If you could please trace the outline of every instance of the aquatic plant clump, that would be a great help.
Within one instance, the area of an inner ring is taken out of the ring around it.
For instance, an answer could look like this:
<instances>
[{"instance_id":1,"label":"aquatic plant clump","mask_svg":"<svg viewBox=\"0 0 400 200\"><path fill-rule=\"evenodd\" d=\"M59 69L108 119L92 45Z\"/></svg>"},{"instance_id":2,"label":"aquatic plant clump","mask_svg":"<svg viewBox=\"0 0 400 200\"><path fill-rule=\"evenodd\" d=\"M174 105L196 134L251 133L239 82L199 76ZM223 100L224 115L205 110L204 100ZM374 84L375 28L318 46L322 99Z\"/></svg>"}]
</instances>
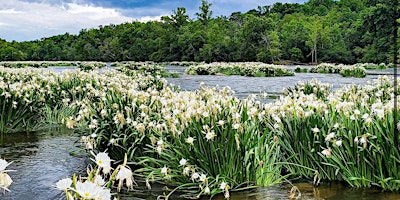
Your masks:
<instances>
[{"instance_id":1,"label":"aquatic plant clump","mask_svg":"<svg viewBox=\"0 0 400 200\"><path fill-rule=\"evenodd\" d=\"M256 77L272 77L289 76L293 76L294 74L293 72L280 65L275 65L260 63L242 62L244 63L226 63L214 62L216 63L202 64L189 66L185 71L186 74L195 75L216 75L220 74L229 75L236 75Z\"/></svg>"},{"instance_id":2,"label":"aquatic plant clump","mask_svg":"<svg viewBox=\"0 0 400 200\"><path fill-rule=\"evenodd\" d=\"M102 62L86 61L85 62L79 61L2 61L1 63L0 61L0 66L3 66L9 68L23 68L28 67L39 68L58 67L62 66L69 67L77 67L85 71L98 69L106 66L106 64Z\"/></svg>"},{"instance_id":3,"label":"aquatic plant clump","mask_svg":"<svg viewBox=\"0 0 400 200\"><path fill-rule=\"evenodd\" d=\"M338 65L326 63L322 63L314 67L313 67L309 69L298 67L294 71L298 73L303 73L307 72L312 73L333 73L342 75L344 77L351 77L362 78L366 76L366 74L367 76L366 67L369 67L369 69L372 69L371 65L372 66L376 64L365 63L365 64L346 65L340 64Z\"/></svg>"},{"instance_id":4,"label":"aquatic plant clump","mask_svg":"<svg viewBox=\"0 0 400 200\"><path fill-rule=\"evenodd\" d=\"M295 165L284 165L287 171L305 177L326 180L337 180L344 181L354 187L366 187L377 186L387 190L399 190L399 182L400 178L397 167L400 155L394 144L395 140L394 129L394 92L393 81L386 76L382 76L372 84L361 86L351 86L323 95L317 96L319 89L313 89L313 93L306 93L295 88L304 88L303 84L288 89L291 93L275 102L264 106L277 120L276 130L289 163L295 163ZM314 83L305 85L312 85L316 88Z\"/></svg>"},{"instance_id":5,"label":"aquatic plant clump","mask_svg":"<svg viewBox=\"0 0 400 200\"><path fill-rule=\"evenodd\" d=\"M115 183L118 183L117 190L119 193L124 184L128 189L133 189L133 186L136 185L133 178L133 174L131 170L127 165L127 161L126 156L122 164L118 165L114 170L111 166L111 160L107 153L101 152L96 155L92 152L91 152L94 158L93 160L96 164L94 168L88 165L87 173L87 177L82 177L78 178L75 174L72 178L66 178L59 180L56 184L56 189L60 190L64 192L67 200L79 199L83 200L86 199L107 200L111 200L112 195L111 191L112 187Z\"/></svg>"},{"instance_id":6,"label":"aquatic plant clump","mask_svg":"<svg viewBox=\"0 0 400 200\"><path fill-rule=\"evenodd\" d=\"M179 77L179 74L166 71L164 67L162 65L152 62L137 62L129 61L127 62L116 62L111 64L111 66L116 67L117 67L119 71L121 71L125 72L125 74L129 75L129 73L140 74L138 73L145 74L146 74L154 76L159 76L165 78L172 77L170 78L175 78Z\"/></svg>"}]
</instances>

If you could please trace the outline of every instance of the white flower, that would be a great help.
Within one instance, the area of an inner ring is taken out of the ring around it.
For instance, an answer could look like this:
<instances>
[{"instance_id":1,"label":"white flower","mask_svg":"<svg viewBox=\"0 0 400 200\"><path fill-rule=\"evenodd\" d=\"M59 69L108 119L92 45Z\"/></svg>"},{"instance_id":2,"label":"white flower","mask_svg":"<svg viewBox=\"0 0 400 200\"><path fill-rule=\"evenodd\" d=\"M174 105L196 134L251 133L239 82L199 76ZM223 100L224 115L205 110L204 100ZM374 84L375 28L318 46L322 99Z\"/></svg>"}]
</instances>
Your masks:
<instances>
[{"instance_id":1,"label":"white flower","mask_svg":"<svg viewBox=\"0 0 400 200\"><path fill-rule=\"evenodd\" d=\"M132 171L124 166L121 166L120 169L117 174L116 179L117 180L119 180L119 182L117 190L120 191L120 190L122 186L123 181L126 180L126 186L127 186L129 190L129 188L133 189L133 175Z\"/></svg>"},{"instance_id":2,"label":"white flower","mask_svg":"<svg viewBox=\"0 0 400 200\"><path fill-rule=\"evenodd\" d=\"M366 137L362 137L359 139L359 143L364 144L367 142Z\"/></svg>"},{"instance_id":3,"label":"white flower","mask_svg":"<svg viewBox=\"0 0 400 200\"><path fill-rule=\"evenodd\" d=\"M336 146L341 146L342 144L342 140L338 140L335 142Z\"/></svg>"},{"instance_id":4,"label":"white flower","mask_svg":"<svg viewBox=\"0 0 400 200\"><path fill-rule=\"evenodd\" d=\"M179 161L180 165L181 166L182 166L186 165L187 161L187 160L183 158Z\"/></svg>"},{"instance_id":5,"label":"white flower","mask_svg":"<svg viewBox=\"0 0 400 200\"><path fill-rule=\"evenodd\" d=\"M110 145L114 145L116 143L116 139L112 138L111 138L109 142Z\"/></svg>"},{"instance_id":6,"label":"white flower","mask_svg":"<svg viewBox=\"0 0 400 200\"><path fill-rule=\"evenodd\" d=\"M189 175L190 167L185 167L183 170L183 175Z\"/></svg>"},{"instance_id":7,"label":"white flower","mask_svg":"<svg viewBox=\"0 0 400 200\"><path fill-rule=\"evenodd\" d=\"M192 182L193 181L198 178L199 178L200 175L196 172L194 173L193 173L191 177L192 178Z\"/></svg>"},{"instance_id":8,"label":"white flower","mask_svg":"<svg viewBox=\"0 0 400 200\"><path fill-rule=\"evenodd\" d=\"M11 164L12 163L9 163L5 160L4 159L0 159L0 172L3 172L6 168L7 166Z\"/></svg>"},{"instance_id":9,"label":"white flower","mask_svg":"<svg viewBox=\"0 0 400 200\"><path fill-rule=\"evenodd\" d=\"M331 149L329 148L324 150L322 152L320 152L328 158L332 157L331 156Z\"/></svg>"},{"instance_id":10,"label":"white flower","mask_svg":"<svg viewBox=\"0 0 400 200\"><path fill-rule=\"evenodd\" d=\"M204 191L204 194L208 195L209 193L210 195L210 188L207 186Z\"/></svg>"},{"instance_id":11,"label":"white flower","mask_svg":"<svg viewBox=\"0 0 400 200\"><path fill-rule=\"evenodd\" d=\"M14 101L13 100L12 105L13 103L12 108L16 108L18 103L19 102Z\"/></svg>"},{"instance_id":12,"label":"white flower","mask_svg":"<svg viewBox=\"0 0 400 200\"><path fill-rule=\"evenodd\" d=\"M333 128L337 129L339 127L339 123L335 123L333 127Z\"/></svg>"},{"instance_id":13,"label":"white flower","mask_svg":"<svg viewBox=\"0 0 400 200\"><path fill-rule=\"evenodd\" d=\"M233 123L233 129L239 129L240 128L240 124L239 123L235 123L234 125Z\"/></svg>"},{"instance_id":14,"label":"white flower","mask_svg":"<svg viewBox=\"0 0 400 200\"><path fill-rule=\"evenodd\" d=\"M98 153L95 157L95 160L94 160L97 165L102 168L106 168L111 166L111 160L107 153L103 152Z\"/></svg>"},{"instance_id":15,"label":"white flower","mask_svg":"<svg viewBox=\"0 0 400 200\"><path fill-rule=\"evenodd\" d=\"M132 171L129 169L123 166L122 166L118 172L116 178L116 180L126 179L131 177L132 175Z\"/></svg>"},{"instance_id":16,"label":"white flower","mask_svg":"<svg viewBox=\"0 0 400 200\"><path fill-rule=\"evenodd\" d=\"M312 127L312 131L315 133L321 132L320 131L318 127L314 127L313 129Z\"/></svg>"},{"instance_id":17,"label":"white flower","mask_svg":"<svg viewBox=\"0 0 400 200\"><path fill-rule=\"evenodd\" d=\"M225 123L225 121L223 120L219 120L218 123L218 125L223 126Z\"/></svg>"},{"instance_id":18,"label":"white flower","mask_svg":"<svg viewBox=\"0 0 400 200\"><path fill-rule=\"evenodd\" d=\"M59 180L56 184L56 188L60 190L64 190L63 191L68 189L71 185L72 184L72 180L70 178L67 178Z\"/></svg>"},{"instance_id":19,"label":"white flower","mask_svg":"<svg viewBox=\"0 0 400 200\"><path fill-rule=\"evenodd\" d=\"M77 182L76 185L76 192L84 199L96 199L99 197L99 193L100 195L102 189L94 183L87 181L83 183L81 182Z\"/></svg>"},{"instance_id":20,"label":"white flower","mask_svg":"<svg viewBox=\"0 0 400 200\"><path fill-rule=\"evenodd\" d=\"M102 189L101 189L96 200L111 200L111 193L110 189L104 188Z\"/></svg>"},{"instance_id":21,"label":"white flower","mask_svg":"<svg viewBox=\"0 0 400 200\"><path fill-rule=\"evenodd\" d=\"M7 189L11 184L13 182L10 176L6 173L2 172L1 174L0 172L0 188L3 188L7 190Z\"/></svg>"},{"instance_id":22,"label":"white flower","mask_svg":"<svg viewBox=\"0 0 400 200\"><path fill-rule=\"evenodd\" d=\"M367 113L363 114L362 118L365 119L366 119L370 116L368 115L370 114Z\"/></svg>"},{"instance_id":23,"label":"white flower","mask_svg":"<svg viewBox=\"0 0 400 200\"><path fill-rule=\"evenodd\" d=\"M161 168L161 173L165 175L169 174L168 173L168 167L164 166L165 167Z\"/></svg>"},{"instance_id":24,"label":"white flower","mask_svg":"<svg viewBox=\"0 0 400 200\"><path fill-rule=\"evenodd\" d=\"M191 145L193 145L194 139L195 138L188 136L190 137L186 138L186 142L190 144Z\"/></svg>"},{"instance_id":25,"label":"white flower","mask_svg":"<svg viewBox=\"0 0 400 200\"><path fill-rule=\"evenodd\" d=\"M164 143L162 139L161 138L158 142L157 140L157 145L159 145L160 146L164 144L162 143Z\"/></svg>"},{"instance_id":26,"label":"white flower","mask_svg":"<svg viewBox=\"0 0 400 200\"><path fill-rule=\"evenodd\" d=\"M224 180L220 185L220 189L223 190L225 190L226 186L227 188L227 184Z\"/></svg>"},{"instance_id":27,"label":"white flower","mask_svg":"<svg viewBox=\"0 0 400 200\"><path fill-rule=\"evenodd\" d=\"M158 154L161 154L163 149L161 146L157 146L156 151L157 149Z\"/></svg>"},{"instance_id":28,"label":"white flower","mask_svg":"<svg viewBox=\"0 0 400 200\"><path fill-rule=\"evenodd\" d=\"M201 174L201 177L200 175L199 179L201 182L205 182L207 178L205 174Z\"/></svg>"},{"instance_id":29,"label":"white flower","mask_svg":"<svg viewBox=\"0 0 400 200\"><path fill-rule=\"evenodd\" d=\"M104 109L102 109L100 113L101 116L104 117L107 115L107 111Z\"/></svg>"},{"instance_id":30,"label":"white flower","mask_svg":"<svg viewBox=\"0 0 400 200\"><path fill-rule=\"evenodd\" d=\"M333 138L335 137L335 133L333 132L332 132L326 136L325 141L329 141Z\"/></svg>"},{"instance_id":31,"label":"white flower","mask_svg":"<svg viewBox=\"0 0 400 200\"><path fill-rule=\"evenodd\" d=\"M94 182L96 185L100 186L104 186L106 182L105 181L101 176L96 176Z\"/></svg>"},{"instance_id":32,"label":"white flower","mask_svg":"<svg viewBox=\"0 0 400 200\"><path fill-rule=\"evenodd\" d=\"M207 132L206 137L207 141L212 140L213 140L213 139L216 135L214 131L209 131L211 132Z\"/></svg>"}]
</instances>

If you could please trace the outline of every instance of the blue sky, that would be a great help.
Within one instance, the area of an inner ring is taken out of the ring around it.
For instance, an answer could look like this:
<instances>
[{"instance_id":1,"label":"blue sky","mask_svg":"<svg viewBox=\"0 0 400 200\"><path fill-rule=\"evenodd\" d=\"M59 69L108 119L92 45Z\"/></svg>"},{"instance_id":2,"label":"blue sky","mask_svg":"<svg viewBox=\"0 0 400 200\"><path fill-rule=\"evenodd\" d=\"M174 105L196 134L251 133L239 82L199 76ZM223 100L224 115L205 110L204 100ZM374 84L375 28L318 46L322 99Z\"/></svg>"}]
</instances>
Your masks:
<instances>
[{"instance_id":1,"label":"blue sky","mask_svg":"<svg viewBox=\"0 0 400 200\"><path fill-rule=\"evenodd\" d=\"M117 24L126 22L139 21L145 22L152 20L159 20L161 16L170 15L178 7L185 7L191 19L195 18L194 13L198 12L198 8L201 4L201 0L154 0L150 1L142 0L2 0L0 3L0 38L10 41L14 40L19 41L28 41L65 33L76 34L82 29L95 28L100 25ZM223 15L228 16L235 11L246 12L259 6L271 5L277 2L286 3L303 3L308 0L250 0L246 1L240 0L207 0L212 3L213 17Z\"/></svg>"}]
</instances>

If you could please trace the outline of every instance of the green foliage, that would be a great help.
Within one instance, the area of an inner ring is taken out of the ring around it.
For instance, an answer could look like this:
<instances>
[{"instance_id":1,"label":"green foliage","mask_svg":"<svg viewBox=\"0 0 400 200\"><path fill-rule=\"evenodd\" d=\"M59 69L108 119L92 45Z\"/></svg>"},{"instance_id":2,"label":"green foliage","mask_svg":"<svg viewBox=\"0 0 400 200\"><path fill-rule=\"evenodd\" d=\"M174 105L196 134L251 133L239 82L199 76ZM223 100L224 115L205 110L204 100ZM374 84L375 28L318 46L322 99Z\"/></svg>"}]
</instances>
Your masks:
<instances>
[{"instance_id":1,"label":"green foliage","mask_svg":"<svg viewBox=\"0 0 400 200\"><path fill-rule=\"evenodd\" d=\"M335 73L340 74L344 77L349 77L364 78L366 75L366 71L364 66L369 66L371 65L367 63L365 64L345 65L339 64L341 65L339 65L324 63L322 63L317 66L310 69L309 72L312 73Z\"/></svg>"},{"instance_id":2,"label":"green foliage","mask_svg":"<svg viewBox=\"0 0 400 200\"><path fill-rule=\"evenodd\" d=\"M213 17L212 4L206 1L202 2L196 15L197 19L191 20L183 7L179 7L169 16L163 16L160 22L133 22L116 25L101 26L96 29L82 29L78 35L65 34L28 42L8 42L0 39L0 60L5 61L38 60L87 60L111 62L116 61L154 61L158 62L175 61L235 62L254 61L273 63L283 60L289 60L304 63L319 63L323 62L351 64L356 63L386 63L393 62L393 41L394 19L400 18L397 13L398 8L392 5L394 1L372 1L350 0L330 1L310 0L303 4L276 3L272 5L261 6L246 13L234 12L229 17L225 16Z\"/></svg>"},{"instance_id":3,"label":"green foliage","mask_svg":"<svg viewBox=\"0 0 400 200\"><path fill-rule=\"evenodd\" d=\"M283 148L290 162L299 165L287 165L287 171L309 178L316 176L321 179L346 181L351 187L366 187L377 186L389 190L398 190L399 182L398 164L400 155L397 148L393 146L395 139L394 130L395 126L393 122L394 114L391 109L387 110L382 105L391 105L390 91L393 91L393 85L387 77L382 77L372 85L344 87L335 93L336 99L325 98L330 94L324 85L315 81L310 83L301 83L293 88L289 88L290 94L284 101L297 102L304 98L313 98L314 106L295 102L291 109L296 110L298 114L282 117L282 127L279 129ZM325 95L318 95L320 91L324 91ZM313 88L309 93L308 88ZM366 99L365 95L369 95Z\"/></svg>"},{"instance_id":4,"label":"green foliage","mask_svg":"<svg viewBox=\"0 0 400 200\"><path fill-rule=\"evenodd\" d=\"M185 73L193 75L218 75L222 74L227 75L236 75L258 77L272 77L289 76L293 76L294 74L293 72L280 65L271 65L260 63L243 62L245 63L219 63L201 64L190 66L185 70Z\"/></svg>"}]
</instances>

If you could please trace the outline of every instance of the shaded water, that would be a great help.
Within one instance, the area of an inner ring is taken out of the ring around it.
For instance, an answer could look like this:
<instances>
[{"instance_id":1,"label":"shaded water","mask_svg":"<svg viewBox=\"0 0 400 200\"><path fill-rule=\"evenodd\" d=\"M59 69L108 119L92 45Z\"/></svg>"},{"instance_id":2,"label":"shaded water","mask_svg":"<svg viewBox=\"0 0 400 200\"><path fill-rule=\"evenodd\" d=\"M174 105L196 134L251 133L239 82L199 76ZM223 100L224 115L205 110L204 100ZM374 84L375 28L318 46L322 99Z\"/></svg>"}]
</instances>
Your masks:
<instances>
[{"instance_id":1,"label":"shaded water","mask_svg":"<svg viewBox=\"0 0 400 200\"><path fill-rule=\"evenodd\" d=\"M70 153L80 149L75 145L79 137L73 134L69 131L56 129L44 131L28 133L18 133L0 136L0 154L1 158L5 159L9 162L14 161L6 169L16 171L8 172L13 181L9 188L11 191L4 194L0 194L0 199L10 200L51 199L59 199L63 196L60 191L55 189L55 183L59 180L63 178L71 177L74 172L81 172L86 168L85 164L86 157L71 156Z\"/></svg>"},{"instance_id":2,"label":"shaded water","mask_svg":"<svg viewBox=\"0 0 400 200\"><path fill-rule=\"evenodd\" d=\"M63 130L50 130L31 133L22 133L0 136L0 157L13 162L7 169L17 170L9 173L14 182L10 187L11 192L0 194L0 199L12 200L49 199L64 199L63 194L54 188L56 182L62 178L71 177L73 173L78 173L85 170L87 157L71 156L70 153L80 148L75 146L79 136ZM284 88L295 85L299 80L308 81L315 77L323 82L333 84L333 90L348 84L364 84L378 77L377 75L369 75L365 78L344 78L336 74L323 74L297 73L291 77L272 77L266 78L231 76L194 76L184 75L184 67L177 67L169 66L166 70L177 71L181 74L181 78L173 79L168 79L169 82L178 86L185 90L195 90L202 81L211 86L230 86L239 98L244 98L251 94L268 93L272 99L281 94ZM319 200L323 199L332 200L348 199L353 200L380 200L386 199L391 200L400 199L400 194L383 192L379 190L367 189L352 189L340 184L333 184L324 183L316 189L311 183L297 183L296 185L302 193L301 200ZM284 184L250 191L231 193L231 200L256 200L269 199L273 200L288 199L291 186ZM163 191L162 186L153 186L153 190L148 192L143 185L136 188L134 192L122 193L119 197L124 200L137 200L150 199L155 200ZM67 67L59 67L52 70L60 72L72 69ZM224 199L223 194L213 198L220 200ZM178 199L174 195L172 199ZM390 72L390 69L383 72Z\"/></svg>"}]
</instances>

